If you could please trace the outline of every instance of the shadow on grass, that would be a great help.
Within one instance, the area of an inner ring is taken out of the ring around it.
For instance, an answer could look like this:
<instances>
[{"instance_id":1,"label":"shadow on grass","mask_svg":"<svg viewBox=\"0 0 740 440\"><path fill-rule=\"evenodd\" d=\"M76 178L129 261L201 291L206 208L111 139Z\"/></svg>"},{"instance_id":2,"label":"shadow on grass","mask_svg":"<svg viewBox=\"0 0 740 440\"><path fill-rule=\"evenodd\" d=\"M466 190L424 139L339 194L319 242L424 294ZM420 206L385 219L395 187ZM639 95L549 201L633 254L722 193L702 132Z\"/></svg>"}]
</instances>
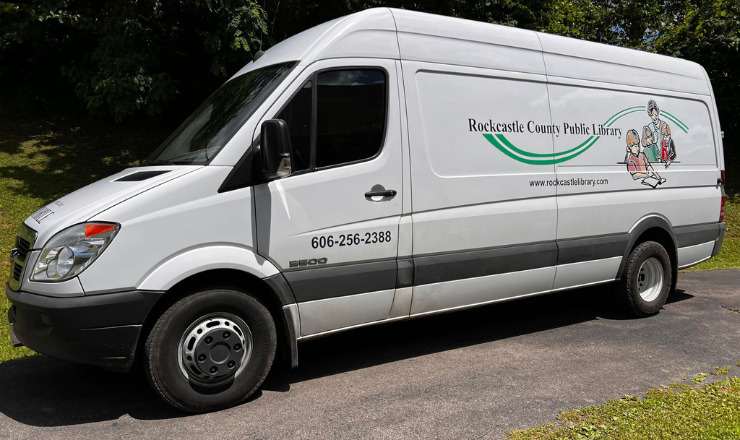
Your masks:
<instances>
[{"instance_id":1,"label":"shadow on grass","mask_svg":"<svg viewBox=\"0 0 740 440\"><path fill-rule=\"evenodd\" d=\"M289 391L292 384L410 358L497 341L600 319L613 320L626 320L601 299L604 287L560 293L415 320L359 329L304 343L300 347L300 367L294 370L277 364L262 386L265 391ZM0 390L0 412L21 423L39 427L63 426L114 420L126 414L140 420L166 419L186 416L159 400L141 373L137 371L126 374L109 373L95 367L76 365L39 356L0 364L0 372L4 385ZM676 303L693 297L681 291L670 300ZM258 402L261 396L259 392L249 400Z\"/></svg>"},{"instance_id":2,"label":"shadow on grass","mask_svg":"<svg viewBox=\"0 0 740 440\"><path fill-rule=\"evenodd\" d=\"M47 117L31 114L16 114L8 109L0 107L0 153L7 153L10 157L0 163L0 178L16 180L18 184L9 186L9 190L20 196L31 197L49 201L117 172L147 157L166 137L174 128L171 123L164 126L149 126L119 125L82 116L66 117L62 115Z\"/></svg>"}]
</instances>

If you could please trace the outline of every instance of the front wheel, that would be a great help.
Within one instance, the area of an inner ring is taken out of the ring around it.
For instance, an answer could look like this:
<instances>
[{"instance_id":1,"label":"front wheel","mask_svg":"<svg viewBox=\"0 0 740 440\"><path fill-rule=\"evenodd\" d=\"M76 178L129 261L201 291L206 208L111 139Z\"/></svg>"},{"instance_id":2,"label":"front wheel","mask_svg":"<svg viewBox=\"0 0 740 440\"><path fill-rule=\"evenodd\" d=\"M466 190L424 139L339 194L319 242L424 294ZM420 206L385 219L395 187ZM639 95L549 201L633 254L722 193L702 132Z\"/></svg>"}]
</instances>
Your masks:
<instances>
[{"instance_id":1,"label":"front wheel","mask_svg":"<svg viewBox=\"0 0 740 440\"><path fill-rule=\"evenodd\" d=\"M615 293L617 301L622 305L625 310L639 317L645 317L657 314L664 304L668 296L672 283L672 270L670 257L662 245L653 241L648 241L640 244L631 252L627 259L621 279L617 284Z\"/></svg>"},{"instance_id":2,"label":"front wheel","mask_svg":"<svg viewBox=\"0 0 740 440\"><path fill-rule=\"evenodd\" d=\"M181 410L197 413L213 411L233 406L242 402L255 392L267 375L273 362L277 344L276 328L269 312L258 300L247 293L228 289L216 289L197 292L182 299L170 307L157 321L147 339L144 351L145 372L150 383L163 400Z\"/></svg>"}]
</instances>

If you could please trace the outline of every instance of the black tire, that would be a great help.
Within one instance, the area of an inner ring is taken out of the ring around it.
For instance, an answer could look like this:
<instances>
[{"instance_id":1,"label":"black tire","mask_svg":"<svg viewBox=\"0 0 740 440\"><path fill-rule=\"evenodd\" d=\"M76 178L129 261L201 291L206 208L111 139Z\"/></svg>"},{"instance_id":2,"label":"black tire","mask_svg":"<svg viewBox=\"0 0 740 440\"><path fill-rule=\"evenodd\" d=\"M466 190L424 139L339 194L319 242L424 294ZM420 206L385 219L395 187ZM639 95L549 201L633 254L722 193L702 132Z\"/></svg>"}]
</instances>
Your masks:
<instances>
[{"instance_id":1,"label":"black tire","mask_svg":"<svg viewBox=\"0 0 740 440\"><path fill-rule=\"evenodd\" d=\"M647 317L657 314L664 304L669 294L672 284L672 270L670 257L662 245L653 241L647 241L638 245L628 256L620 281L615 284L615 301L627 312L638 317ZM640 283L645 277L640 271L646 261L652 257L659 262L662 270L662 287L656 297L647 302L640 294Z\"/></svg>"},{"instance_id":2,"label":"black tire","mask_svg":"<svg viewBox=\"0 0 740 440\"><path fill-rule=\"evenodd\" d=\"M181 410L194 413L210 412L234 406L244 401L257 390L269 372L275 356L277 341L276 328L270 313L257 299L247 293L226 288L200 291L184 298L172 305L156 322L146 340L143 363L146 376L156 393L169 404ZM189 379L182 371L179 351L181 340L190 327L204 317L216 313L229 314L239 318L247 325L253 341L251 351L244 368L236 377L232 374L215 386L205 386L192 375Z\"/></svg>"}]
</instances>

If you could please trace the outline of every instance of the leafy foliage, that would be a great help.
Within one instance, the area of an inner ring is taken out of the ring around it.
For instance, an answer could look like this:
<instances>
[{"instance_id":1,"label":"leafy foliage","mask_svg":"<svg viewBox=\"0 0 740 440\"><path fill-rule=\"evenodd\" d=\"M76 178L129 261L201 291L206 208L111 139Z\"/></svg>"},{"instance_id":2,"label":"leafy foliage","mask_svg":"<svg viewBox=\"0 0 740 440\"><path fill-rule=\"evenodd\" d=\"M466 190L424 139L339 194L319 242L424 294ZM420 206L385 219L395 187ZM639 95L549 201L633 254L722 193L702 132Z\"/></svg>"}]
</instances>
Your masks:
<instances>
[{"instance_id":1,"label":"leafy foliage","mask_svg":"<svg viewBox=\"0 0 740 440\"><path fill-rule=\"evenodd\" d=\"M117 122L134 113L159 114L190 84L204 84L210 92L217 84L213 76L224 78L249 60L267 30L264 10L255 1L241 0L140 0L133 2L113 0L27 0L19 3L0 2L0 58L4 65L20 66L12 77L16 79L29 72L36 82L59 84L54 77L59 74L74 85L75 94L94 115L111 115Z\"/></svg>"},{"instance_id":2,"label":"leafy foliage","mask_svg":"<svg viewBox=\"0 0 740 440\"><path fill-rule=\"evenodd\" d=\"M118 0L17 0L13 2L0 2L0 75L5 85L32 84L40 98L66 103L70 100L58 92L70 89L91 113L119 120L138 114L154 116L169 108L191 109L230 75L247 62L259 47L266 48L317 24L370 7L396 7L513 26L682 57L698 62L706 68L714 86L723 126L730 136L740 135L736 120L740 114L740 100L736 68L739 56L740 0L406 0L260 0L139 0L130 2Z\"/></svg>"},{"instance_id":3,"label":"leafy foliage","mask_svg":"<svg viewBox=\"0 0 740 440\"><path fill-rule=\"evenodd\" d=\"M528 29L539 29L546 18L546 10L550 0L471 0L419 0L415 1L387 0L304 1L268 0L265 7L274 25L270 33L277 41L291 36L307 28L344 15L370 8L381 7L403 8L418 11L474 20L520 27Z\"/></svg>"},{"instance_id":4,"label":"leafy foliage","mask_svg":"<svg viewBox=\"0 0 740 440\"><path fill-rule=\"evenodd\" d=\"M599 42L604 42L611 28L605 16L604 10L591 0L564 0L551 2L549 12L549 19L542 29L548 33Z\"/></svg>"},{"instance_id":5,"label":"leafy foliage","mask_svg":"<svg viewBox=\"0 0 740 440\"><path fill-rule=\"evenodd\" d=\"M674 28L657 42L657 50L665 54L692 60L702 65L707 71L712 83L719 110L722 127L727 133L727 139L733 139L740 134L740 126L738 122L740 115L740 73L737 68L740 64L740 0L705 0L697 3L687 2L683 20Z\"/></svg>"}]
</instances>

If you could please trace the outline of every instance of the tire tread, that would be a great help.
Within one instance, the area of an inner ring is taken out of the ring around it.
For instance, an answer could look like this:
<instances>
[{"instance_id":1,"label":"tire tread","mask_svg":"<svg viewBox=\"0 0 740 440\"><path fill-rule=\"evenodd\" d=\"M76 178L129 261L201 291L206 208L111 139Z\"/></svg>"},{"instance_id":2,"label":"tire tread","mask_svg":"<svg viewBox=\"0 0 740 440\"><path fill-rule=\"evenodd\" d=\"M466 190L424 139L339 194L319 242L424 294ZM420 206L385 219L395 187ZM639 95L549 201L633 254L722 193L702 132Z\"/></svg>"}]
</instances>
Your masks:
<instances>
[{"instance_id":1,"label":"tire tread","mask_svg":"<svg viewBox=\"0 0 740 440\"><path fill-rule=\"evenodd\" d=\"M272 348L269 353L265 370L257 382L240 400L215 407L210 406L199 408L184 404L170 394L162 384L155 369L155 364L151 360L155 350L154 346L169 319L188 303L195 300L199 297L215 290L224 291L234 291L244 295L252 301L254 305L262 309L262 313L267 317L272 317L268 309L256 297L245 291L236 289L232 287L217 287L193 292L172 304L157 320L146 339L144 350L144 371L148 381L157 394L168 404L182 411L192 413L200 413L223 409L243 403L262 385L272 367L276 353L277 340L275 324L271 318L266 321L270 327L269 342Z\"/></svg>"},{"instance_id":2,"label":"tire tread","mask_svg":"<svg viewBox=\"0 0 740 440\"><path fill-rule=\"evenodd\" d=\"M628 256L621 278L617 286L615 293L616 300L623 310L639 317L645 317L652 316L658 313L665 301L669 292L665 292L666 289L669 290L672 282L672 272L670 258L664 247L656 241L645 241L636 246ZM656 254L662 259L661 263L668 277L664 275L663 286L664 292L661 292L658 298L662 300L657 310L645 310L641 305L639 297L639 292L635 291L635 286L633 282L634 272L640 269L636 262L647 253L652 254Z\"/></svg>"}]
</instances>

